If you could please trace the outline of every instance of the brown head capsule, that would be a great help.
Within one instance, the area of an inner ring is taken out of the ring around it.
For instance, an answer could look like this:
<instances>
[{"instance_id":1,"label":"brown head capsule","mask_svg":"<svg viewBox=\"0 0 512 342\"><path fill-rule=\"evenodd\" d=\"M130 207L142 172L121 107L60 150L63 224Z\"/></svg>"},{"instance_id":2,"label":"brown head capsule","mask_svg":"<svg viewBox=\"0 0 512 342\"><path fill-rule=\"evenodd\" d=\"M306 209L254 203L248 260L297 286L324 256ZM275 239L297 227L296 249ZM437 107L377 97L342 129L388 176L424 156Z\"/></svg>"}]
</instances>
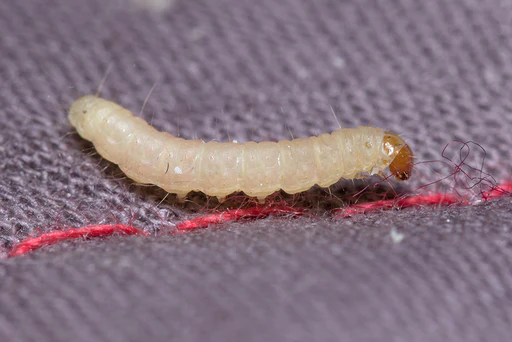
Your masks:
<instances>
[{"instance_id":1,"label":"brown head capsule","mask_svg":"<svg viewBox=\"0 0 512 342\"><path fill-rule=\"evenodd\" d=\"M395 134L390 132L385 132L384 140L384 147L389 155L395 155L395 156L389 167L390 170L397 180L405 181L410 177L412 172L414 155L411 149L405 142L402 138Z\"/></svg>"}]
</instances>

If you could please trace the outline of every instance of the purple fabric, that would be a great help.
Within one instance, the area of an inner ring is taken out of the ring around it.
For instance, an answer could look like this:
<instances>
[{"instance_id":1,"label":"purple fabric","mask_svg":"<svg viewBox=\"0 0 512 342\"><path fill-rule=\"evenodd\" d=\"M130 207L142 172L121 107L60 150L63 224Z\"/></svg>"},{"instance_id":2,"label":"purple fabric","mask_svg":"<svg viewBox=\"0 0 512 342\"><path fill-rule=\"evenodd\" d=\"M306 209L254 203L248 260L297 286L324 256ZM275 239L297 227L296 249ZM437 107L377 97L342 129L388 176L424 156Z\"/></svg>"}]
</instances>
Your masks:
<instances>
[{"instance_id":1,"label":"purple fabric","mask_svg":"<svg viewBox=\"0 0 512 342\"><path fill-rule=\"evenodd\" d=\"M201 195L182 206L170 199L158 205L166 192L155 188L136 186L115 166L95 155L92 146L75 135L65 116L70 104L81 95L95 93L106 70L112 67L100 94L138 113L149 91L156 85L141 115L156 127L187 138L257 141L307 136L338 129L331 106L343 126L374 125L402 134L416 153L417 161L440 160L443 148L455 140L474 141L468 163L479 171L485 149L484 171L505 182L511 174L512 118L512 4L498 0L415 1L177 0L164 12L147 11L128 0L24 0L0 2L0 235L6 250L29 234L69 226L133 221L133 225L159 237L123 237L58 244L23 257L0 261L0 341L172 341L197 340L228 341L507 341L512 331L511 198L465 207L403 209L335 221L326 215L293 219L276 217L254 222L232 223L188 234L164 236L178 221L192 216L207 204ZM431 163L418 166L412 181L397 186L405 192L444 175L454 166ZM451 178L429 189L454 193L463 187ZM325 199L315 208L334 205L323 191L317 189L311 193ZM344 182L333 189L335 195L344 199ZM456 157L459 145L453 142L446 153ZM479 186L463 194L478 194Z\"/></svg>"}]
</instances>

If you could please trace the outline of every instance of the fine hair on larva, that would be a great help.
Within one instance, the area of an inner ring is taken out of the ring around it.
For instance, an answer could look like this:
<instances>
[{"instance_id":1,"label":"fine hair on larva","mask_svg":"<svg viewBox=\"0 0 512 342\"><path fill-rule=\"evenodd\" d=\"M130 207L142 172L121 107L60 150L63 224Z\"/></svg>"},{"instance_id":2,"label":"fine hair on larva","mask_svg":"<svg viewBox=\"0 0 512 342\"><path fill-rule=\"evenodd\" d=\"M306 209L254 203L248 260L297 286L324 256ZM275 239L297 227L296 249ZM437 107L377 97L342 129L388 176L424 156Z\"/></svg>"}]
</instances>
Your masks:
<instances>
[{"instance_id":1,"label":"fine hair on larva","mask_svg":"<svg viewBox=\"0 0 512 342\"><path fill-rule=\"evenodd\" d=\"M377 127L342 128L332 133L275 142L222 142L184 139L157 130L141 118L117 104L94 95L89 95L80 98L73 103L69 111L69 120L81 137L92 142L98 153L104 158L118 165L128 177L139 183L156 185L168 192L176 194L178 198L184 198L190 191L200 191L210 196L216 196L221 200L231 193L242 192L249 196L257 197L260 202L273 193L281 189L287 193L293 194L305 191L317 184L321 187L328 187L342 178L347 179L359 178L361 174L381 175L387 167L398 180L405 180L410 177L414 159L412 151L400 136Z\"/></svg>"}]
</instances>

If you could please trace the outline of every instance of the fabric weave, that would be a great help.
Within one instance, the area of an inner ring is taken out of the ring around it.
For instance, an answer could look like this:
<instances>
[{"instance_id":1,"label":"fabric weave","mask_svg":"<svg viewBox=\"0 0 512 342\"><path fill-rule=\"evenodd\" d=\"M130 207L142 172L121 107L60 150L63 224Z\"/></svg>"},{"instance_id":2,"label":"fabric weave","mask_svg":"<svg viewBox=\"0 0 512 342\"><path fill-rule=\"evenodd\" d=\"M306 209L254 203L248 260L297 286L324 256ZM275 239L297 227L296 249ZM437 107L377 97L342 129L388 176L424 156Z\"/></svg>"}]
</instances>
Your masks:
<instances>
[{"instance_id":1,"label":"fabric weave","mask_svg":"<svg viewBox=\"0 0 512 342\"><path fill-rule=\"evenodd\" d=\"M153 187L135 186L113 165L95 155L92 146L75 135L66 118L67 107L79 96L96 92L106 71L112 66L100 94L138 113L152 87L156 85L141 115L158 128L186 138L249 141L277 140L337 130L331 106L343 126L370 125L384 127L404 136L420 161L442 159L442 149L455 140L474 141L486 151L484 169L498 181L510 180L512 135L512 3L499 0L414 1L299 0L176 0L163 12L148 11L128 0L21 0L0 2L0 236L6 249L30 234L65 227L133 221L134 227L161 234L201 209L202 203L179 207L168 200L157 206L166 193ZM182 341L186 340L239 341L434 341L508 341L511 330L511 200L506 198L470 207L424 208L379 213L343 220L326 218L271 218L255 222L235 223L187 234L151 238L123 237L52 246L27 257L0 261L0 341ZM413 180L398 186L413 189L437 177L435 163L419 166ZM484 153L474 144L467 163L479 169ZM452 182L431 188L452 191ZM456 143L448 149L449 156L459 153ZM405 236L400 243L393 242L392 233Z\"/></svg>"}]
</instances>

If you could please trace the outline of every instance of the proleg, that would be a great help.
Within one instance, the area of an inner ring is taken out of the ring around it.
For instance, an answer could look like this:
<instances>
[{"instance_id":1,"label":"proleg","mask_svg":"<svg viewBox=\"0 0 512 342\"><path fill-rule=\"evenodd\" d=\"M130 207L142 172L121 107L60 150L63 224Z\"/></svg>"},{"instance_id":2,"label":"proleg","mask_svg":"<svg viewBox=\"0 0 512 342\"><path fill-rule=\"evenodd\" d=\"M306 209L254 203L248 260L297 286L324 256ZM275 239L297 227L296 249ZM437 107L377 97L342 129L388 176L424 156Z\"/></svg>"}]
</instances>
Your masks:
<instances>
[{"instance_id":1,"label":"proleg","mask_svg":"<svg viewBox=\"0 0 512 342\"><path fill-rule=\"evenodd\" d=\"M397 180L407 180L411 175L413 164L413 152L400 136L375 127L344 128L329 134L276 142L248 142L239 144L234 142L205 142L201 140L186 140L167 133L158 131L141 118L115 103L90 94L75 101L69 110L69 120L83 139L91 141L98 152L102 157L118 165L127 176L140 183L156 185L182 198L192 191L200 191L208 195L222 198L234 192L243 192L260 200L281 189L290 194L305 191L316 184L322 187L328 187L342 178L351 179L363 174L380 175L388 167Z\"/></svg>"}]
</instances>

